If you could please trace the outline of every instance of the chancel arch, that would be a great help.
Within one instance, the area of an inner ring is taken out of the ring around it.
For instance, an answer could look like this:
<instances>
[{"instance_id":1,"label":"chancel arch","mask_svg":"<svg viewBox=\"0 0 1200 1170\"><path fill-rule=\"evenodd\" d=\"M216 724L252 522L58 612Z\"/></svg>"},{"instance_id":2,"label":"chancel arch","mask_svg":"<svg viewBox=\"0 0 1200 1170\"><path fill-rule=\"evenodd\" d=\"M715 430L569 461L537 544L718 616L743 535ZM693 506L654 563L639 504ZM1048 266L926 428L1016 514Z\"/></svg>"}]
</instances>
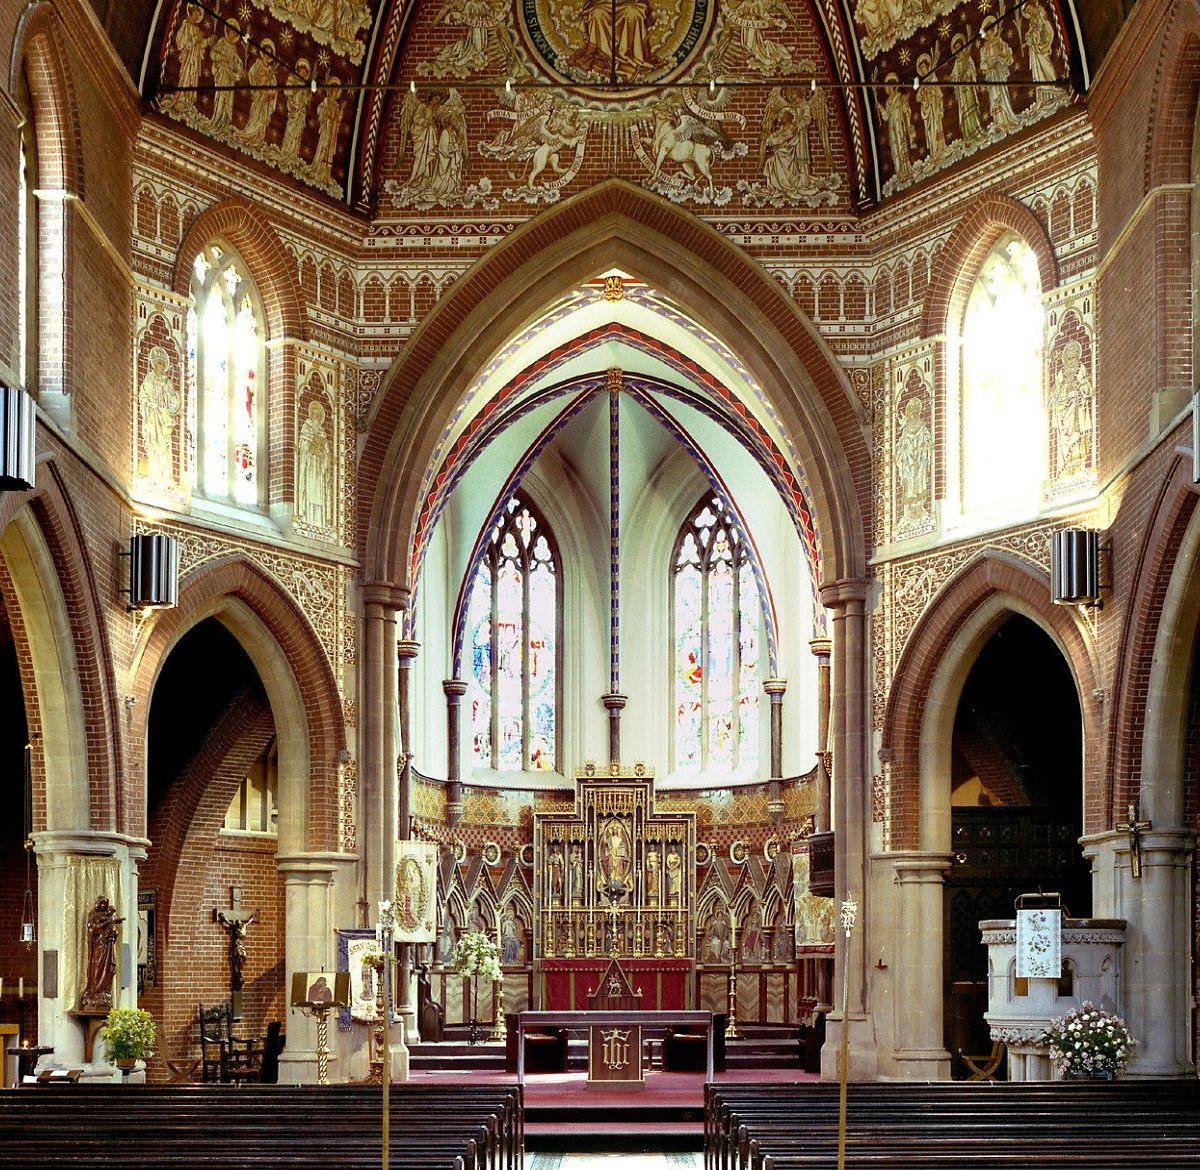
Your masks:
<instances>
[{"instance_id":1,"label":"chancel arch","mask_svg":"<svg viewBox=\"0 0 1200 1170\"><path fill-rule=\"evenodd\" d=\"M705 226L633 187L611 180L547 212L534 230L519 229L493 250L474 272L452 287L421 325L392 373L372 421L360 469L359 524L368 579L407 583L406 563L419 510L416 478L391 474L399 466L427 466L454 408L478 373L480 356L498 353L513 333L513 324L540 316L551 299L613 270L625 271L652 287L667 287L714 336L738 340L738 353L796 438L798 458L812 487L813 516L828 516L828 545L821 570L829 580L858 573L862 517L870 508L850 483L851 468L870 464L846 382L811 326L788 301L782 290ZM674 221L670 245L655 224L662 216ZM744 330L746 320L763 322L763 329ZM708 266L717 253L724 259L719 267Z\"/></svg>"}]
</instances>

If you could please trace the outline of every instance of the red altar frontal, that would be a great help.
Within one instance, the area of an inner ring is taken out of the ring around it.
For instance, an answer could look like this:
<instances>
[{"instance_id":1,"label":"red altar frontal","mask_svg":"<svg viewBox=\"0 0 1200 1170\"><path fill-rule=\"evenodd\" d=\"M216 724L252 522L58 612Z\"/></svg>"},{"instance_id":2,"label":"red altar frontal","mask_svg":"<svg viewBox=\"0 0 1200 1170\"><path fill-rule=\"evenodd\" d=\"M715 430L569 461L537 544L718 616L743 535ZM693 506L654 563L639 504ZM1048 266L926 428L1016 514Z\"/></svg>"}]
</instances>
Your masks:
<instances>
[{"instance_id":1,"label":"red altar frontal","mask_svg":"<svg viewBox=\"0 0 1200 1170\"><path fill-rule=\"evenodd\" d=\"M676 1011L687 1010L693 1001L693 963L690 959L667 958L621 958L621 965L634 991L642 993L641 1008L645 1010ZM586 957L573 959L544 959L539 965L540 1001L544 1011L581 1011L589 1008L588 995L596 992L611 960L606 957Z\"/></svg>"}]
</instances>

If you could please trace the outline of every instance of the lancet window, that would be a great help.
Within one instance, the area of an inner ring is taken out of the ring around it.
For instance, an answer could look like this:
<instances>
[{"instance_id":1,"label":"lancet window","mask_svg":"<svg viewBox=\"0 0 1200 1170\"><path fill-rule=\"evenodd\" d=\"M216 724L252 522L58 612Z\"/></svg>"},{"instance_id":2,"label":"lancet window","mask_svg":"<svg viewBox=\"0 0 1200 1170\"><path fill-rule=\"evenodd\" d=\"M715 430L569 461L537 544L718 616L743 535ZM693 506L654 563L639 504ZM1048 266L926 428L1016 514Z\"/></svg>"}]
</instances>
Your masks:
<instances>
[{"instance_id":1,"label":"lancet window","mask_svg":"<svg viewBox=\"0 0 1200 1170\"><path fill-rule=\"evenodd\" d=\"M1009 232L986 255L968 298L962 329L961 486L963 512L974 512L1037 505L1046 469L1046 420L1042 389L1043 314L1036 254L1021 237Z\"/></svg>"},{"instance_id":2,"label":"lancet window","mask_svg":"<svg viewBox=\"0 0 1200 1170\"><path fill-rule=\"evenodd\" d=\"M194 307L188 316L189 367L195 380L191 419L194 445L195 491L208 499L251 508L263 507L265 499L265 478L262 463L266 413L262 395L264 360L264 342L261 306L256 288L238 254L218 243L210 244L196 257L193 268L192 290Z\"/></svg>"},{"instance_id":3,"label":"lancet window","mask_svg":"<svg viewBox=\"0 0 1200 1170\"><path fill-rule=\"evenodd\" d=\"M470 592L466 630L472 665L468 695L475 766L505 771L552 770L557 766L557 725L559 679L561 587L560 563L553 537L544 519L530 503L513 497L488 537Z\"/></svg>"},{"instance_id":4,"label":"lancet window","mask_svg":"<svg viewBox=\"0 0 1200 1170\"><path fill-rule=\"evenodd\" d=\"M709 498L699 504L680 531L673 556L672 595L674 678L674 770L695 773L713 768L735 771L751 770L758 764L760 751L760 656L762 609L760 592L742 532L719 500Z\"/></svg>"}]
</instances>

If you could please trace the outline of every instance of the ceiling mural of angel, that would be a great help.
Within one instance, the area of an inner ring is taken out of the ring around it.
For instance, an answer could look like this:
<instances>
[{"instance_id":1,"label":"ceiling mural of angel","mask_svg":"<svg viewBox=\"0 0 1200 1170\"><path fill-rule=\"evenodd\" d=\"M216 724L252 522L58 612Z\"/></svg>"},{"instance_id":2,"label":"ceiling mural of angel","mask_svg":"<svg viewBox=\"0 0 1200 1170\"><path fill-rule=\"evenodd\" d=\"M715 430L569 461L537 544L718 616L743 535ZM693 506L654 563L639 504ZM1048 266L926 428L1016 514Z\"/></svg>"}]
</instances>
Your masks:
<instances>
[{"instance_id":1,"label":"ceiling mural of angel","mask_svg":"<svg viewBox=\"0 0 1200 1170\"><path fill-rule=\"evenodd\" d=\"M486 178L479 184L464 187L464 177L470 172L470 156L465 104L455 88L422 98L414 85L406 94L400 113L397 165L411 164L407 180L389 179L385 185L395 207L429 208L435 206L471 207L481 204L490 208L497 206L495 199L489 199L490 183Z\"/></svg>"},{"instance_id":2,"label":"ceiling mural of angel","mask_svg":"<svg viewBox=\"0 0 1200 1170\"><path fill-rule=\"evenodd\" d=\"M769 93L761 124L758 160L764 183L740 180L738 185L745 205L783 207L796 202L812 207L833 202L841 177L829 169L833 162L830 138L828 98L818 86L807 89L775 87ZM818 175L818 167L827 173Z\"/></svg>"}]
</instances>

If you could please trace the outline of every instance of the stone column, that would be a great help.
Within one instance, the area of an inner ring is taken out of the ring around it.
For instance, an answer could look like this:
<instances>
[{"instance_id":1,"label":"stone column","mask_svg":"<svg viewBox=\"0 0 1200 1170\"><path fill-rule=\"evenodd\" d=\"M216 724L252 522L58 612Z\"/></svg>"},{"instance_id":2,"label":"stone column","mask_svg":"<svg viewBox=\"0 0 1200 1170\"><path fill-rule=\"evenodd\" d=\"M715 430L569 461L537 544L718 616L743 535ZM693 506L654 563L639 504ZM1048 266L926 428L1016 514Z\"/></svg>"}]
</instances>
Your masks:
<instances>
[{"instance_id":1,"label":"stone column","mask_svg":"<svg viewBox=\"0 0 1200 1170\"><path fill-rule=\"evenodd\" d=\"M377 919L379 902L393 898L398 806L398 720L397 613L408 604L407 590L385 583L372 583L363 587L363 621L360 718L362 808L360 840L363 857L362 869L363 895L367 899L369 921ZM409 1057L402 1025L389 1027L388 1043L391 1059L391 1079L408 1079Z\"/></svg>"},{"instance_id":2,"label":"stone column","mask_svg":"<svg viewBox=\"0 0 1200 1170\"><path fill-rule=\"evenodd\" d=\"M334 892L335 877L340 869L351 866L354 860L349 854L306 852L278 856L277 863L284 885L286 996L290 996L290 979L293 971L336 971ZM290 1013L287 1027L287 1044L280 1058L280 1083L317 1083L316 1021L311 1015L298 1011ZM334 1083L350 1079L348 1048L335 1024L329 1029L330 1081ZM366 1075L365 1065L358 1075Z\"/></svg>"},{"instance_id":3,"label":"stone column","mask_svg":"<svg viewBox=\"0 0 1200 1170\"><path fill-rule=\"evenodd\" d=\"M857 922L847 945L842 928L837 928L833 1001L840 1006L845 993L849 1020L843 1022L839 1008L829 1017L827 1039L822 1056L822 1074L832 1079L836 1075L841 1026L850 1025L849 1062L851 1080L874 1079L877 1073L876 1047L866 1010L865 938L872 927L866 896L866 863L870 805L867 796L867 689L865 599L868 583L864 580L844 580L821 589L821 601L832 612L830 735L833 769L831 812L835 837L835 914L840 914L842 902L849 898L857 903Z\"/></svg>"},{"instance_id":4,"label":"stone column","mask_svg":"<svg viewBox=\"0 0 1200 1170\"><path fill-rule=\"evenodd\" d=\"M781 828L783 808L782 791L783 698L787 685L786 679L773 678L764 680L763 686L770 702L770 769L768 803L768 810L774 829L778 833Z\"/></svg>"},{"instance_id":5,"label":"stone column","mask_svg":"<svg viewBox=\"0 0 1200 1170\"><path fill-rule=\"evenodd\" d=\"M411 839L412 803L412 785L411 704L410 685L412 664L420 649L420 643L402 638L397 644L399 729L401 774L399 780L397 840ZM397 1010L406 1039L417 1039L415 1001L416 997L415 974L412 964L413 953L411 944L401 943L398 948L397 966L399 977L399 999ZM394 867L390 885L395 890Z\"/></svg>"},{"instance_id":6,"label":"stone column","mask_svg":"<svg viewBox=\"0 0 1200 1170\"><path fill-rule=\"evenodd\" d=\"M828 766L831 689L830 670L831 640L827 638L817 638L810 641L810 648L818 663L818 716L815 826L814 831L818 833L829 832L831 827L831 780Z\"/></svg>"},{"instance_id":7,"label":"stone column","mask_svg":"<svg viewBox=\"0 0 1200 1170\"><path fill-rule=\"evenodd\" d=\"M885 978L890 978L895 1015L895 1048L896 1075L907 1080L949 1080L951 1059L943 1040L942 924L944 879L953 859L951 853L890 853L886 860L894 869L898 910L888 928L876 923L871 937L876 952L883 950L889 957Z\"/></svg>"},{"instance_id":8,"label":"stone column","mask_svg":"<svg viewBox=\"0 0 1200 1170\"><path fill-rule=\"evenodd\" d=\"M112 858L120 883L120 898L113 901L121 918L113 1007L136 1007L137 866L146 856L147 840L108 832L48 830L32 834L38 872L37 940L38 954L36 986L31 978L25 985L27 1021L31 1024L36 1017L39 1044L55 1050L44 1059L59 1064L111 1071L97 1045L90 1067L84 1061L85 1035L90 1022L71 1013L78 1008L87 966L87 952L79 952L79 924L92 907L81 906L74 908L79 921L67 919L69 872L73 858L102 856ZM76 985L68 985L66 971L74 970ZM8 994L15 994L15 982L8 987Z\"/></svg>"},{"instance_id":9,"label":"stone column","mask_svg":"<svg viewBox=\"0 0 1200 1170\"><path fill-rule=\"evenodd\" d=\"M1191 994L1191 924L1179 908L1190 906L1194 835L1183 828L1153 828L1140 833L1141 876L1132 878L1129 833L1114 831L1084 837L1084 854L1090 859L1095 877L1093 915L1127 920L1120 978L1120 1001L1117 1005L1137 1043L1125 1077L1190 1077L1196 1073L1189 1055L1189 1032L1193 1009Z\"/></svg>"},{"instance_id":10,"label":"stone column","mask_svg":"<svg viewBox=\"0 0 1200 1170\"><path fill-rule=\"evenodd\" d=\"M462 813L461 752L461 700L467 689L467 682L460 679L443 680L443 690L446 696L448 733L447 784L447 816L451 829L457 825Z\"/></svg>"},{"instance_id":11,"label":"stone column","mask_svg":"<svg viewBox=\"0 0 1200 1170\"><path fill-rule=\"evenodd\" d=\"M621 762L620 729L621 713L627 701L627 695L611 692L602 696L601 701L609 713L609 763L617 763Z\"/></svg>"}]
</instances>

